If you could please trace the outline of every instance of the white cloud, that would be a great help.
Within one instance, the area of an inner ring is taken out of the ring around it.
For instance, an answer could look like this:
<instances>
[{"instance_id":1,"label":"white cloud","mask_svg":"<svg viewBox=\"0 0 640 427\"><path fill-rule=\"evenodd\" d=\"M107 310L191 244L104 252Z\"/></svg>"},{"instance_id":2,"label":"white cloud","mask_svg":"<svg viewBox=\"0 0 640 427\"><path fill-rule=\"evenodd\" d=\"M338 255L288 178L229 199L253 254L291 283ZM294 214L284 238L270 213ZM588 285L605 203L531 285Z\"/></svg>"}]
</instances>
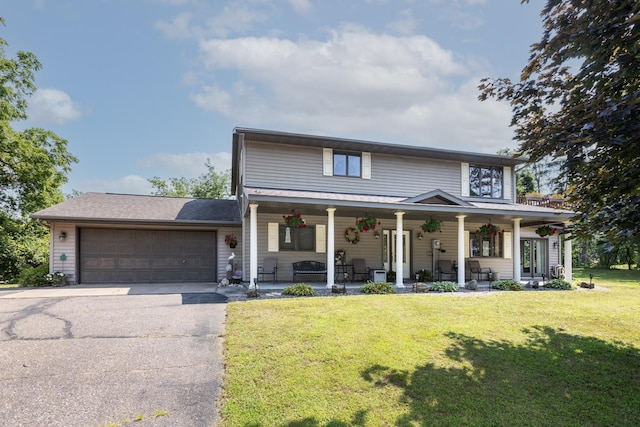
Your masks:
<instances>
[{"instance_id":1,"label":"white cloud","mask_svg":"<svg viewBox=\"0 0 640 427\"><path fill-rule=\"evenodd\" d=\"M307 14L311 10L312 6L311 2L308 0L288 0L291 5L297 13L303 14Z\"/></svg>"},{"instance_id":2,"label":"white cloud","mask_svg":"<svg viewBox=\"0 0 640 427\"><path fill-rule=\"evenodd\" d=\"M170 22L162 21L157 21L153 27L165 35L164 36L170 39L186 39L194 37L196 38L204 34L201 28L192 25L192 15L186 12L177 15Z\"/></svg>"},{"instance_id":3,"label":"white cloud","mask_svg":"<svg viewBox=\"0 0 640 427\"><path fill-rule=\"evenodd\" d=\"M437 4L441 4L442 7L439 13L441 19L448 22L455 27L466 31L475 29L484 25L484 20L482 17L482 9L475 7L486 3L486 0L433 0L430 2Z\"/></svg>"},{"instance_id":4,"label":"white cloud","mask_svg":"<svg viewBox=\"0 0 640 427\"><path fill-rule=\"evenodd\" d=\"M405 9L407 10L400 11L396 19L388 24L387 27L390 30L395 33L403 35L409 35L414 34L417 26L417 23L413 16L413 12L409 9Z\"/></svg>"},{"instance_id":5,"label":"white cloud","mask_svg":"<svg viewBox=\"0 0 640 427\"><path fill-rule=\"evenodd\" d=\"M494 101L478 102L477 75L483 75L483 63L475 59L462 59L423 35L397 37L373 33L360 27L347 26L332 32L328 40L262 38L211 39L200 43L203 64L210 73L210 83L200 85L200 90L191 96L194 103L202 109L223 115L244 126L372 139L407 144L418 144L438 147L494 153L499 148L512 145L509 106ZM230 82L224 79L231 71L237 78Z\"/></svg>"},{"instance_id":6,"label":"white cloud","mask_svg":"<svg viewBox=\"0 0 640 427\"><path fill-rule=\"evenodd\" d=\"M258 10L246 6L240 3L232 3L225 6L219 13L208 19L204 20L199 17L187 12L176 15L171 21L157 21L153 26L166 37L170 39L200 39L206 37L227 37L232 34L240 34L252 29L255 24L265 22L267 19L266 15ZM303 5L298 6L304 9ZM304 1L299 1L299 3L304 3Z\"/></svg>"},{"instance_id":7,"label":"white cloud","mask_svg":"<svg viewBox=\"0 0 640 427\"><path fill-rule=\"evenodd\" d=\"M171 177L195 177L207 172L205 164L208 158L218 173L223 172L231 168L231 154L223 152L219 153L210 153L197 152L193 153L172 154L170 153L156 153L141 159L136 162L137 167L156 170L161 170L169 176L160 176L164 179Z\"/></svg>"},{"instance_id":8,"label":"white cloud","mask_svg":"<svg viewBox=\"0 0 640 427\"><path fill-rule=\"evenodd\" d=\"M31 97L29 104L29 108L28 115L31 120L38 122L62 124L69 121L78 119L82 114L76 103L72 100L70 96L62 90L49 88L43 88L36 91Z\"/></svg>"},{"instance_id":9,"label":"white cloud","mask_svg":"<svg viewBox=\"0 0 640 427\"><path fill-rule=\"evenodd\" d=\"M82 181L73 188L79 191L84 192L92 191L91 192L129 194L151 194L153 187L146 178L141 177L137 175L129 175L122 178L113 180L101 179Z\"/></svg>"}]
</instances>

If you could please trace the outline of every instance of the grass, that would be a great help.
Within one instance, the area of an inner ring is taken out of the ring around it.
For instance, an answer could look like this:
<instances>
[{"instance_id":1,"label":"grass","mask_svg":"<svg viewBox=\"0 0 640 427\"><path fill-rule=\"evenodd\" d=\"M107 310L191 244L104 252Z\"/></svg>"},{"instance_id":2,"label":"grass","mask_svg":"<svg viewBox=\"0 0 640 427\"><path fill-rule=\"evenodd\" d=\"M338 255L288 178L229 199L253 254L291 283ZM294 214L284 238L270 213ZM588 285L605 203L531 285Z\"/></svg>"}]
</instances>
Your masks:
<instances>
[{"instance_id":1,"label":"grass","mask_svg":"<svg viewBox=\"0 0 640 427\"><path fill-rule=\"evenodd\" d=\"M0 289L18 288L22 285L15 283L0 283Z\"/></svg>"},{"instance_id":2,"label":"grass","mask_svg":"<svg viewBox=\"0 0 640 427\"><path fill-rule=\"evenodd\" d=\"M493 292L475 296L456 294L415 294L257 300L229 304L225 343L226 376L222 410L223 426L408 426L445 425L470 426L555 425L572 426L637 425L640 413L640 271L611 271L593 270L595 284L608 290ZM576 279L589 281L589 271L574 271Z\"/></svg>"}]
</instances>

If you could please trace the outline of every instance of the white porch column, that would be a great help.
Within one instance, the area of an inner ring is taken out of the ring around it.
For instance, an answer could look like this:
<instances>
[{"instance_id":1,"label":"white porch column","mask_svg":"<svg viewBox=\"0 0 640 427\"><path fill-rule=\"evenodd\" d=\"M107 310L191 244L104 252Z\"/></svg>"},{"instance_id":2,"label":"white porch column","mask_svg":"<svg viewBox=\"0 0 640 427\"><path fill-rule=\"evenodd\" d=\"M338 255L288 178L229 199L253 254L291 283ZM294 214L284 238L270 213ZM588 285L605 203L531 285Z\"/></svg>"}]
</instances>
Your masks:
<instances>
[{"instance_id":1,"label":"white porch column","mask_svg":"<svg viewBox=\"0 0 640 427\"><path fill-rule=\"evenodd\" d=\"M395 214L397 219L396 224L396 288L404 288L403 277L404 274L403 269L403 260L404 256L403 245L403 216L406 212L396 212Z\"/></svg>"},{"instance_id":2,"label":"white porch column","mask_svg":"<svg viewBox=\"0 0 640 427\"><path fill-rule=\"evenodd\" d=\"M512 244L513 248L513 280L517 281L521 281L521 264L520 241L520 226L521 218L513 218L513 240Z\"/></svg>"},{"instance_id":3,"label":"white porch column","mask_svg":"<svg viewBox=\"0 0 640 427\"><path fill-rule=\"evenodd\" d=\"M464 220L467 215L457 215L458 222L457 243L458 247L457 254L457 269L458 287L464 287L465 281L465 254L464 249L465 245L464 232Z\"/></svg>"},{"instance_id":4,"label":"white porch column","mask_svg":"<svg viewBox=\"0 0 640 427\"><path fill-rule=\"evenodd\" d=\"M572 282L572 245L571 234L567 233L564 238L564 261L565 277L565 281ZM565 224L565 229L570 224Z\"/></svg>"},{"instance_id":5,"label":"white porch column","mask_svg":"<svg viewBox=\"0 0 640 427\"><path fill-rule=\"evenodd\" d=\"M258 204L252 203L250 206L250 281L249 288L252 288L257 280L258 266L258 246L257 223L257 212Z\"/></svg>"},{"instance_id":6,"label":"white porch column","mask_svg":"<svg viewBox=\"0 0 640 427\"><path fill-rule=\"evenodd\" d=\"M327 282L326 287L331 289L334 284L335 274L335 258L334 260L335 252L335 222L334 215L337 208L327 208L326 210L328 215L327 226L327 258L326 262L327 266Z\"/></svg>"}]
</instances>

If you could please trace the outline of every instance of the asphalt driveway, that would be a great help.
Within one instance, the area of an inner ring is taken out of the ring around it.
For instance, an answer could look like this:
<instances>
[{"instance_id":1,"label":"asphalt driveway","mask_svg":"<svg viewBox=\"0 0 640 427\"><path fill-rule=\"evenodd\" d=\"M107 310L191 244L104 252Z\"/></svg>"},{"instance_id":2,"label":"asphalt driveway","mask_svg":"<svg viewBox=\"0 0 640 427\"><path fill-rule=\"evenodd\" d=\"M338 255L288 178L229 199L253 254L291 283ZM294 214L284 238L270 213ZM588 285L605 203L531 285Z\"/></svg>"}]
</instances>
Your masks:
<instances>
[{"instance_id":1,"label":"asphalt driveway","mask_svg":"<svg viewBox=\"0 0 640 427\"><path fill-rule=\"evenodd\" d=\"M222 344L226 307L224 296L215 293L215 288L191 290L179 287L164 294L146 294L140 290L123 295L100 292L92 295L76 296L65 287L66 294L39 293L0 291L0 424L14 426L106 426L119 425L154 426L215 426L218 419L217 404L220 397L223 371Z\"/></svg>"}]
</instances>

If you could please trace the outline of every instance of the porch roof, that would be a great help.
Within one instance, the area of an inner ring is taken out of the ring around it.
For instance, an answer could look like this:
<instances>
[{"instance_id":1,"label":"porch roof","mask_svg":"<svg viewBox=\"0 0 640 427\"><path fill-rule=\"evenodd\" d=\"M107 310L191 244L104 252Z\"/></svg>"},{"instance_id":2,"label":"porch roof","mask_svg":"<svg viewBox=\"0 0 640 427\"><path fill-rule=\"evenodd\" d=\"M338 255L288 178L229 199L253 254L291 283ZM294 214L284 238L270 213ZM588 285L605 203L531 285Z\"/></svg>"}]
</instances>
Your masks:
<instances>
[{"instance_id":1,"label":"porch roof","mask_svg":"<svg viewBox=\"0 0 640 427\"><path fill-rule=\"evenodd\" d=\"M575 215L573 211L543 207L506 203L495 203L471 201L465 201L459 204L451 204L451 200L457 200L453 195L445 203L420 203L421 198L408 198L404 196L388 196L357 194L256 188L244 187L247 201L258 203L260 212L271 213L282 213L284 209L288 210L296 206L303 207L308 214L325 215L328 207L336 207L340 216L362 216L364 211L379 216L392 216L395 212L404 211L406 220L422 220L428 215L440 220L450 220L457 215L466 215L466 221L487 221L489 216L493 222L497 218L507 220L522 218L522 226L530 226L548 223L563 223L569 220Z\"/></svg>"}]
</instances>

